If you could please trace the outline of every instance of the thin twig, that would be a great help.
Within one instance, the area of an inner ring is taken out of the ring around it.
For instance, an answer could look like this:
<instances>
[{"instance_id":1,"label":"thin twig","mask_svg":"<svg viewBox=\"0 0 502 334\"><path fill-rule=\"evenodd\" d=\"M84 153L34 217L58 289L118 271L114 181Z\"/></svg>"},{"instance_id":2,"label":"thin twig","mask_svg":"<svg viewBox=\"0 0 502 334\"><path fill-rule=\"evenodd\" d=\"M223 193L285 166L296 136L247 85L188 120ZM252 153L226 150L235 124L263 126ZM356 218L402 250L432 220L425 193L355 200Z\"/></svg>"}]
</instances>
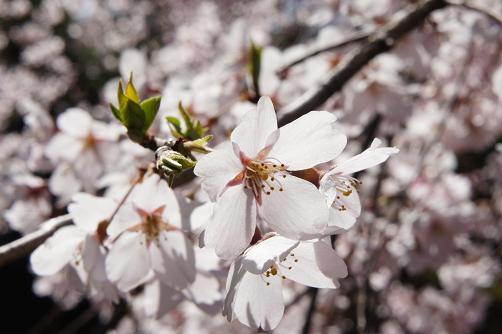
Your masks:
<instances>
[{"instance_id":1,"label":"thin twig","mask_svg":"<svg viewBox=\"0 0 502 334\"><path fill-rule=\"evenodd\" d=\"M463 1L459 2L455 1L447 1L449 5L459 7L477 12L486 16L496 23L502 26L502 16L495 12L487 8L484 8L475 4L471 3L467 1Z\"/></svg>"},{"instance_id":2,"label":"thin twig","mask_svg":"<svg viewBox=\"0 0 502 334\"><path fill-rule=\"evenodd\" d=\"M284 125L294 120L312 110L316 110L321 105L325 102L335 93L341 90L349 80L373 59L377 56L392 49L398 40L414 29L420 26L429 15L434 11L449 6L445 0L425 0L405 11L405 15L395 14L401 18L396 20L394 19L386 25L380 31L376 32L369 37L367 42L360 47L346 55L338 65L322 80L322 84L307 91L295 101L283 108L281 111L284 115L279 121L279 125Z\"/></svg>"},{"instance_id":3,"label":"thin twig","mask_svg":"<svg viewBox=\"0 0 502 334\"><path fill-rule=\"evenodd\" d=\"M71 216L68 214L50 219L41 224L37 230L7 244L0 247L0 268L16 260L25 256L30 253L47 239L55 233L58 229L71 223Z\"/></svg>"},{"instance_id":4,"label":"thin twig","mask_svg":"<svg viewBox=\"0 0 502 334\"><path fill-rule=\"evenodd\" d=\"M302 331L303 334L307 334L310 333L311 328L312 324L312 318L315 312L316 305L318 292L319 290L316 288L309 288L308 290L311 295L311 300L308 311L307 312L304 325Z\"/></svg>"},{"instance_id":5,"label":"thin twig","mask_svg":"<svg viewBox=\"0 0 502 334\"><path fill-rule=\"evenodd\" d=\"M350 36L342 40L326 46L320 47L315 48L280 68L277 72L281 76L285 75L288 70L298 64L310 58L325 52L333 51L344 47L349 45L355 43L362 41L368 38L373 32L355 32Z\"/></svg>"}]
</instances>

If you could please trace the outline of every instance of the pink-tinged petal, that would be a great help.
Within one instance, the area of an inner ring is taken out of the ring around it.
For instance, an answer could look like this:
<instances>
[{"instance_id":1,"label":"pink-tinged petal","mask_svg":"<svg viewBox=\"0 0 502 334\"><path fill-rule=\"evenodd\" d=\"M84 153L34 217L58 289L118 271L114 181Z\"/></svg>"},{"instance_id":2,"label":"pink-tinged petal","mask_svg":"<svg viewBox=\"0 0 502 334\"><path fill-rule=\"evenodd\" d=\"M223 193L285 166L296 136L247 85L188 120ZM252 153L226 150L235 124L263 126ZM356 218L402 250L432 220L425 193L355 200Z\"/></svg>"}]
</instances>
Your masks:
<instances>
[{"instance_id":1,"label":"pink-tinged petal","mask_svg":"<svg viewBox=\"0 0 502 334\"><path fill-rule=\"evenodd\" d=\"M33 271L38 275L44 276L48 275L52 275L58 272L75 257L77 249L83 242L85 235L77 226L66 226L58 230L53 236L48 239L31 254L30 260Z\"/></svg>"},{"instance_id":2,"label":"pink-tinged petal","mask_svg":"<svg viewBox=\"0 0 502 334\"><path fill-rule=\"evenodd\" d=\"M195 280L196 271L195 268L195 258L192 244L181 231L169 231L171 232L162 231L154 241L149 245L149 250L151 258L152 268L159 279L166 284L174 288L182 289L186 287Z\"/></svg>"},{"instance_id":3,"label":"pink-tinged petal","mask_svg":"<svg viewBox=\"0 0 502 334\"><path fill-rule=\"evenodd\" d=\"M97 181L104 171L104 166L94 150L87 149L80 152L73 164L73 168L76 174L81 181L83 185L85 191L90 192L95 190Z\"/></svg>"},{"instance_id":4,"label":"pink-tinged petal","mask_svg":"<svg viewBox=\"0 0 502 334\"><path fill-rule=\"evenodd\" d=\"M87 273L91 276L93 280L99 281L101 282L107 280L105 265L105 257L104 252L95 237L87 234L84 241L82 251L82 259L83 267Z\"/></svg>"},{"instance_id":5,"label":"pink-tinged petal","mask_svg":"<svg viewBox=\"0 0 502 334\"><path fill-rule=\"evenodd\" d=\"M211 201L216 201L217 197L221 194L229 182L235 178L238 174L242 172L243 167L238 157L234 152L231 144L228 143L201 158L197 163L194 169L194 174L202 178L202 189L208 194Z\"/></svg>"},{"instance_id":6,"label":"pink-tinged petal","mask_svg":"<svg viewBox=\"0 0 502 334\"><path fill-rule=\"evenodd\" d=\"M219 271L221 268L221 260L215 253L212 249L206 248L194 247L195 254L196 260L196 264L197 270L206 272Z\"/></svg>"},{"instance_id":7,"label":"pink-tinged petal","mask_svg":"<svg viewBox=\"0 0 502 334\"><path fill-rule=\"evenodd\" d=\"M75 160L83 149L83 142L79 139L63 133L58 133L50 140L45 149L45 155L55 164L61 161L75 162Z\"/></svg>"},{"instance_id":8,"label":"pink-tinged petal","mask_svg":"<svg viewBox=\"0 0 502 334\"><path fill-rule=\"evenodd\" d=\"M153 212L158 208L166 205L166 197L175 197L171 194L172 190L170 190L166 182L162 180L157 174L152 174L144 178L141 183L137 184L132 191L128 199L137 208L149 213Z\"/></svg>"},{"instance_id":9,"label":"pink-tinged petal","mask_svg":"<svg viewBox=\"0 0 502 334\"><path fill-rule=\"evenodd\" d=\"M246 251L242 257L242 263L245 269L250 272L256 274L260 274L267 270L270 266L279 261L295 247L298 245L298 241L292 240L279 236L273 236L252 246Z\"/></svg>"},{"instance_id":10,"label":"pink-tinged petal","mask_svg":"<svg viewBox=\"0 0 502 334\"><path fill-rule=\"evenodd\" d=\"M244 117L242 121L234 130L231 135L231 141L237 143L245 155L250 158L255 158L260 151L266 146L267 139L269 139L269 135L277 129L277 117L272 102L269 97L261 97L258 102L256 110L249 111Z\"/></svg>"},{"instance_id":11,"label":"pink-tinged petal","mask_svg":"<svg viewBox=\"0 0 502 334\"><path fill-rule=\"evenodd\" d=\"M329 222L324 232L324 235L338 234L344 232L349 229L354 225L356 221L356 217L350 214L346 211L339 211L339 209L334 208L330 208L330 215Z\"/></svg>"},{"instance_id":12,"label":"pink-tinged petal","mask_svg":"<svg viewBox=\"0 0 502 334\"><path fill-rule=\"evenodd\" d=\"M284 303L282 293L282 285L281 278L277 276L264 279L263 275L256 275L249 272L242 268L235 274L239 278L234 291L227 292L227 299L232 297L232 301L225 301L226 305L231 305L231 317L252 328L261 328L264 330L271 330L277 327L284 313Z\"/></svg>"},{"instance_id":13,"label":"pink-tinged petal","mask_svg":"<svg viewBox=\"0 0 502 334\"><path fill-rule=\"evenodd\" d=\"M225 259L231 258L240 254L249 244L255 231L256 223L256 204L253 196L249 193L245 191L242 185L238 185L229 188L223 193L216 203L210 222L208 223L204 232L204 244L215 249L217 255Z\"/></svg>"},{"instance_id":14,"label":"pink-tinged petal","mask_svg":"<svg viewBox=\"0 0 502 334\"><path fill-rule=\"evenodd\" d=\"M398 153L399 149L392 147L380 147L381 141L377 138L375 138L369 148L357 155L345 161L338 164L331 172L327 174L322 178L329 177L330 174L335 173L339 173L343 175L348 175L368 168L373 167L386 161L389 157L391 155Z\"/></svg>"},{"instance_id":15,"label":"pink-tinged petal","mask_svg":"<svg viewBox=\"0 0 502 334\"><path fill-rule=\"evenodd\" d=\"M122 133L124 135L124 128L120 127L115 124L109 124L97 121L95 121L91 124L91 128L90 130L94 138L105 141L117 141Z\"/></svg>"},{"instance_id":16,"label":"pink-tinged petal","mask_svg":"<svg viewBox=\"0 0 502 334\"><path fill-rule=\"evenodd\" d=\"M346 210L350 214L356 217L359 217L361 213L361 204L359 196L357 190L354 189L348 196L346 196L342 194L339 199L340 203L344 206L345 206Z\"/></svg>"},{"instance_id":17,"label":"pink-tinged petal","mask_svg":"<svg viewBox=\"0 0 502 334\"><path fill-rule=\"evenodd\" d=\"M276 159L287 166L287 170L298 170L307 169L324 162L330 161L340 154L346 145L347 139L335 126L336 117L328 112L324 111L312 111L305 115L279 129L280 133L279 138L267 156Z\"/></svg>"},{"instance_id":18,"label":"pink-tinged petal","mask_svg":"<svg viewBox=\"0 0 502 334\"><path fill-rule=\"evenodd\" d=\"M177 306L184 298L182 293L170 287L158 280L154 280L154 281L150 283L145 285L145 289L144 293L145 295L144 302L145 312L147 316L154 317L158 319L170 311Z\"/></svg>"},{"instance_id":19,"label":"pink-tinged petal","mask_svg":"<svg viewBox=\"0 0 502 334\"><path fill-rule=\"evenodd\" d=\"M260 216L272 229L285 237L300 240L310 239L314 236L321 233L327 224L329 215L328 208L324 197L314 185L304 180L288 174L286 178L280 178L283 190L276 189L268 195L262 195L262 203L259 207Z\"/></svg>"},{"instance_id":20,"label":"pink-tinged petal","mask_svg":"<svg viewBox=\"0 0 502 334\"><path fill-rule=\"evenodd\" d=\"M314 243L310 242L301 242L300 245L292 250L286 261L281 262L279 266L281 274L292 280L305 285L318 288L335 288L339 287L339 283L337 279L342 278L347 276L347 268L344 262L327 242L319 241Z\"/></svg>"},{"instance_id":21,"label":"pink-tinged petal","mask_svg":"<svg viewBox=\"0 0 502 334\"><path fill-rule=\"evenodd\" d=\"M90 234L94 234L99 223L110 218L117 205L115 201L111 199L103 197L99 197L84 193L79 193L72 196L73 202L68 206L68 210L75 224L80 228Z\"/></svg>"},{"instance_id":22,"label":"pink-tinged petal","mask_svg":"<svg viewBox=\"0 0 502 334\"><path fill-rule=\"evenodd\" d=\"M182 291L185 297L207 313L212 314L218 314L221 310L221 302L223 298L222 292L220 290L220 283L218 279L210 274L198 272L194 283Z\"/></svg>"},{"instance_id":23,"label":"pink-tinged petal","mask_svg":"<svg viewBox=\"0 0 502 334\"><path fill-rule=\"evenodd\" d=\"M93 120L89 113L79 108L68 108L65 112L58 116L57 121L57 125L60 131L64 132L72 136L76 137L85 138L89 134Z\"/></svg>"},{"instance_id":24,"label":"pink-tinged petal","mask_svg":"<svg viewBox=\"0 0 502 334\"><path fill-rule=\"evenodd\" d=\"M191 224L190 229L193 233L198 234L204 229L209 222L211 217L213 213L214 206L215 204L211 202L207 202L193 209L190 216L190 222Z\"/></svg>"},{"instance_id":25,"label":"pink-tinged petal","mask_svg":"<svg viewBox=\"0 0 502 334\"><path fill-rule=\"evenodd\" d=\"M136 287L144 282L148 275L150 270L150 258L143 234L134 232L125 232L114 242L109 252L105 262L106 270L109 279L116 284L119 289L126 292Z\"/></svg>"},{"instance_id":26,"label":"pink-tinged petal","mask_svg":"<svg viewBox=\"0 0 502 334\"><path fill-rule=\"evenodd\" d=\"M110 223L107 228L107 233L112 239L116 238L119 234L132 227L140 223L141 223L141 219L137 211L130 202L127 202L121 206Z\"/></svg>"}]
</instances>

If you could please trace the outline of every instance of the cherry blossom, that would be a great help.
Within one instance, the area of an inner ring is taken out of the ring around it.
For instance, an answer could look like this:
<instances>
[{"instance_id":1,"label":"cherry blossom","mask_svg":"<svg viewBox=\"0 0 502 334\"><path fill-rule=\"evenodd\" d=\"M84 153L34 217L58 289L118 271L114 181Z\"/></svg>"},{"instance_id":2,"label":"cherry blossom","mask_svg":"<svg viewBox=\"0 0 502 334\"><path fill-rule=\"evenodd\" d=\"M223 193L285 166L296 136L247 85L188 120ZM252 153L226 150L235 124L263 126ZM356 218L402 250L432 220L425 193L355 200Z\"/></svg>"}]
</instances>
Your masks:
<instances>
[{"instance_id":1,"label":"cherry blossom","mask_svg":"<svg viewBox=\"0 0 502 334\"><path fill-rule=\"evenodd\" d=\"M353 226L357 218L361 213L361 204L357 190L360 181L350 175L365 169L373 167L386 161L390 155L398 153L398 149L394 147L381 147L381 141L375 138L369 148L359 154L336 165L321 178L320 183L320 191L325 195L327 203L330 208L330 222L327 228L326 233L330 234L346 230Z\"/></svg>"},{"instance_id":2,"label":"cherry blossom","mask_svg":"<svg viewBox=\"0 0 502 334\"><path fill-rule=\"evenodd\" d=\"M116 160L118 152L116 143L122 131L118 126L97 121L93 119L88 112L78 108L70 108L58 117L57 125L60 132L54 136L47 146L46 150L46 154L55 165L64 162L71 164L71 169L77 176L85 190L92 191L97 180L108 166Z\"/></svg>"},{"instance_id":3,"label":"cherry blossom","mask_svg":"<svg viewBox=\"0 0 502 334\"><path fill-rule=\"evenodd\" d=\"M135 187L128 199L120 208L109 226L107 231L113 241L108 255L106 259L106 271L111 281L117 284L118 288L124 291L128 291L145 282L152 274L166 284L174 288L184 288L195 280L195 262L192 243L181 229L181 219L177 200L173 192L164 180L155 174L145 178L142 183Z\"/></svg>"},{"instance_id":4,"label":"cherry blossom","mask_svg":"<svg viewBox=\"0 0 502 334\"><path fill-rule=\"evenodd\" d=\"M94 293L102 294L111 301L117 298L115 289L108 280L105 271L105 252L102 244L106 235L102 227L107 221L117 205L115 201L107 198L97 197L84 193L74 194L72 203L68 206L68 210L75 225L64 226L60 229L33 252L30 259L32 269L36 274L44 276L53 275L59 272L68 265L73 266L81 280L93 288Z\"/></svg>"},{"instance_id":5,"label":"cherry blossom","mask_svg":"<svg viewBox=\"0 0 502 334\"><path fill-rule=\"evenodd\" d=\"M282 281L288 279L311 287L335 289L339 287L338 279L347 276L347 267L328 242L323 241L311 242L302 242L289 239L276 235L274 235L250 247L239 257L234 262L227 279L227 295L225 301L224 313L229 321L235 319L252 328L261 328L265 330L272 330L279 324L284 312L284 302L282 294Z\"/></svg>"},{"instance_id":6,"label":"cherry blossom","mask_svg":"<svg viewBox=\"0 0 502 334\"><path fill-rule=\"evenodd\" d=\"M232 143L205 156L199 161L194 170L195 174L202 178L202 187L216 203L211 221L205 228L203 236L204 244L215 248L217 255L227 258L237 255L247 247L254 233L258 217L267 223L270 228L287 237L301 239L309 239L322 232L328 220L328 211L322 195L314 185L291 174L291 171L306 169L330 160L337 156L346 145L346 137L334 128L335 117L328 112L316 111L307 114L278 130L275 112L271 100L263 96L258 103L256 110L249 111L241 122L230 135Z\"/></svg>"}]
</instances>

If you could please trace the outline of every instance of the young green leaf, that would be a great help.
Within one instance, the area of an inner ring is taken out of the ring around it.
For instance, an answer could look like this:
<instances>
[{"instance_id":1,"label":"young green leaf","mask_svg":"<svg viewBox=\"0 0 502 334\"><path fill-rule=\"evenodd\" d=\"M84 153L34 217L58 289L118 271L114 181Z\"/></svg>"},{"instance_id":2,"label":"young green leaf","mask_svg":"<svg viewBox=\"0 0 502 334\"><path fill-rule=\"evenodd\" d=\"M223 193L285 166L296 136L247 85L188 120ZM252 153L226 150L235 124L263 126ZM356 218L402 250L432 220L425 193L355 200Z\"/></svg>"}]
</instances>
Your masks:
<instances>
[{"instance_id":1,"label":"young green leaf","mask_svg":"<svg viewBox=\"0 0 502 334\"><path fill-rule=\"evenodd\" d=\"M158 111L160 106L161 101L161 97L160 96L156 96L147 99L141 102L140 106L143 111L145 116L144 131L146 132L153 122Z\"/></svg>"},{"instance_id":2,"label":"young green leaf","mask_svg":"<svg viewBox=\"0 0 502 334\"><path fill-rule=\"evenodd\" d=\"M125 96L126 96L130 99L139 104L140 102L138 94L133 84L132 79L133 81L133 75L131 71L129 79L126 86L125 92Z\"/></svg>"}]
</instances>

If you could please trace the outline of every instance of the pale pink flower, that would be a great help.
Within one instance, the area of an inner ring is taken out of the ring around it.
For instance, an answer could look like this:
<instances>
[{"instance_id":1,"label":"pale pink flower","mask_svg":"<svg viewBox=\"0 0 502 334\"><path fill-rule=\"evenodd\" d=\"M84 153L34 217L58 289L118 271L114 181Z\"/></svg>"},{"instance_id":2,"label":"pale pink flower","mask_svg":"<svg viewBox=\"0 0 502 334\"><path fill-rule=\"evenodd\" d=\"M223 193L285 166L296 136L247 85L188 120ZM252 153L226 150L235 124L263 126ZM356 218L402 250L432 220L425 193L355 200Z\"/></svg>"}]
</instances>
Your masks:
<instances>
[{"instance_id":1,"label":"pale pink flower","mask_svg":"<svg viewBox=\"0 0 502 334\"><path fill-rule=\"evenodd\" d=\"M386 161L390 155L398 153L398 149L394 147L380 147L381 143L379 139L375 138L369 148L359 154L336 165L320 179L320 191L325 195L327 204L330 208L330 218L326 233L331 234L346 230L352 227L361 212L361 204L357 190L360 181L350 175L354 173L368 168L373 167Z\"/></svg>"},{"instance_id":2,"label":"pale pink flower","mask_svg":"<svg viewBox=\"0 0 502 334\"><path fill-rule=\"evenodd\" d=\"M60 132L55 135L48 144L46 150L46 154L55 165L65 162L70 163L72 168L85 189L90 191L94 190L95 183L105 170L106 167L111 165L118 157L119 152L117 142L122 131L118 126L97 121L93 119L88 112L78 108L70 108L58 117L57 121L57 125Z\"/></svg>"},{"instance_id":3,"label":"pale pink flower","mask_svg":"<svg viewBox=\"0 0 502 334\"><path fill-rule=\"evenodd\" d=\"M142 183L135 187L125 203L121 207L110 224L107 231L113 241L108 255L106 259L106 271L111 281L116 283L120 290L128 291L145 282L153 274L164 283L174 288L184 288L195 280L195 263L193 247L190 241L181 229L181 221L179 205L173 191L168 187L167 183L154 174L146 178Z\"/></svg>"},{"instance_id":4,"label":"pale pink flower","mask_svg":"<svg viewBox=\"0 0 502 334\"><path fill-rule=\"evenodd\" d=\"M231 134L232 145L228 145L214 151L200 159L194 170L195 174L202 178L202 187L208 194L211 200L216 202L211 220L207 225L203 234L204 244L215 248L216 252L220 257L227 258L237 255L248 246L255 231L258 217L267 223L270 228L287 237L297 239L310 239L321 232L327 223L329 214L323 196L313 184L294 176L290 172L309 168L332 159L342 151L346 143L346 137L334 128L335 116L327 112L319 111L310 112L289 124L277 130L277 120L271 100L263 96L258 103L257 109L248 112L243 120Z\"/></svg>"},{"instance_id":5,"label":"pale pink flower","mask_svg":"<svg viewBox=\"0 0 502 334\"><path fill-rule=\"evenodd\" d=\"M92 288L92 292L101 294L108 300L115 300L117 296L116 290L106 276L105 267L105 251L101 244L105 236L103 231L99 229L100 225L109 219L116 206L116 202L108 198L98 197L83 193L73 195L73 202L68 206L68 210L75 225L71 225L60 228L53 236L48 239L32 253L30 260L33 271L38 275L45 276L55 275L68 265L73 267L82 281Z\"/></svg>"},{"instance_id":6,"label":"pale pink flower","mask_svg":"<svg viewBox=\"0 0 502 334\"><path fill-rule=\"evenodd\" d=\"M284 303L282 291L282 283L286 278L311 287L335 289L339 287L338 279L347 276L347 268L343 260L338 256L329 243L324 241L312 242L300 242L275 235L250 247L233 263L227 279L227 293L223 313L229 321L236 319L247 326L267 330L273 329L279 324L284 312Z\"/></svg>"}]
</instances>

